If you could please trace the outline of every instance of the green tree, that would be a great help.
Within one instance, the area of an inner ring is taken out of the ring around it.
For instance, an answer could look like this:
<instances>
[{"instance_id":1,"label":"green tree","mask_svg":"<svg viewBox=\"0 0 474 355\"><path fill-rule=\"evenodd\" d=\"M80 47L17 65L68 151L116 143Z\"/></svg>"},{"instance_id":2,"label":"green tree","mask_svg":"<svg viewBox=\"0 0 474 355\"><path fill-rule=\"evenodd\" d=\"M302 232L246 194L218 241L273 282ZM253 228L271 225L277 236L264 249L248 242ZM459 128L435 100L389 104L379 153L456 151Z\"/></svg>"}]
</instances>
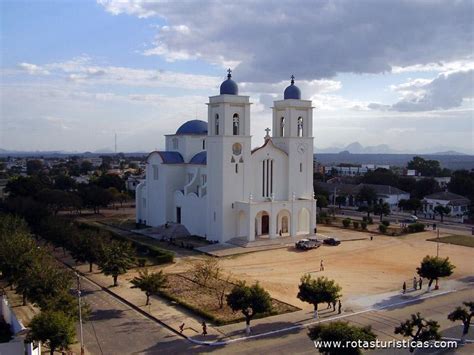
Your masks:
<instances>
[{"instance_id":1,"label":"green tree","mask_svg":"<svg viewBox=\"0 0 474 355\"><path fill-rule=\"evenodd\" d=\"M375 205L374 206L374 213L379 215L380 217L380 221L384 220L383 219L383 216L388 216L390 213L391 212L389 204L384 202L385 203L379 203Z\"/></svg>"},{"instance_id":2,"label":"green tree","mask_svg":"<svg viewBox=\"0 0 474 355\"><path fill-rule=\"evenodd\" d=\"M59 175L54 178L54 188L59 190L66 191L70 191L75 189L77 184L76 183L74 179L69 176L65 175Z\"/></svg>"},{"instance_id":3,"label":"green tree","mask_svg":"<svg viewBox=\"0 0 474 355\"><path fill-rule=\"evenodd\" d=\"M376 341L376 336L372 331L370 326L365 327L361 327L350 325L346 322L338 321L327 323L328 324L319 324L310 328L308 332L309 338L314 341L320 341L323 345L317 349L320 353L330 355L358 355L362 354L361 348L357 347L351 347L343 349L336 348L332 346L324 346L332 341L344 344L352 342L357 342L363 345L362 348L366 349L371 348L371 342Z\"/></svg>"},{"instance_id":4,"label":"green tree","mask_svg":"<svg viewBox=\"0 0 474 355\"><path fill-rule=\"evenodd\" d=\"M55 311L48 311L44 312L41 312L32 319L29 325L29 331L27 337L27 342L40 341L50 347L50 354L53 355L56 349L64 350L68 350L70 345L75 342L75 323L73 319L61 312Z\"/></svg>"},{"instance_id":5,"label":"green tree","mask_svg":"<svg viewBox=\"0 0 474 355\"><path fill-rule=\"evenodd\" d=\"M385 185L394 186L398 186L399 178L395 173L388 169L383 168L379 168L372 171L368 171L360 180L360 182L366 184Z\"/></svg>"},{"instance_id":6,"label":"green tree","mask_svg":"<svg viewBox=\"0 0 474 355\"><path fill-rule=\"evenodd\" d=\"M89 172L94 170L93 165L90 161L86 160L85 160L81 162L80 167L80 172L83 174L87 174Z\"/></svg>"},{"instance_id":7,"label":"green tree","mask_svg":"<svg viewBox=\"0 0 474 355\"><path fill-rule=\"evenodd\" d=\"M324 208L328 206L328 200L326 196L324 195L316 195L315 197L317 200L317 207L319 207L320 211Z\"/></svg>"},{"instance_id":8,"label":"green tree","mask_svg":"<svg viewBox=\"0 0 474 355\"><path fill-rule=\"evenodd\" d=\"M319 277L313 280L309 274L306 274L302 276L297 296L301 301L309 303L314 306L314 316L317 320L318 316L318 303L331 303L339 299L341 296L340 292L341 288L334 280L330 280L325 277Z\"/></svg>"},{"instance_id":9,"label":"green tree","mask_svg":"<svg viewBox=\"0 0 474 355\"><path fill-rule=\"evenodd\" d=\"M69 205L69 197L67 192L61 190L55 189L43 189L38 193L36 198L47 206L50 211L55 215L62 209Z\"/></svg>"},{"instance_id":10,"label":"green tree","mask_svg":"<svg viewBox=\"0 0 474 355\"><path fill-rule=\"evenodd\" d=\"M77 262L85 263L85 262L89 263L89 272L93 271L92 267L94 263L98 263L100 256L100 251L104 248L104 244L110 242L110 236L106 233L102 231L84 230L81 234L76 237L73 242L70 249L71 254L76 261Z\"/></svg>"},{"instance_id":11,"label":"green tree","mask_svg":"<svg viewBox=\"0 0 474 355\"><path fill-rule=\"evenodd\" d=\"M119 192L121 192L125 190L125 183L123 179L119 176L115 174L104 174L99 177L95 183L100 187L104 188L102 189L107 189L112 187L116 188Z\"/></svg>"},{"instance_id":12,"label":"green tree","mask_svg":"<svg viewBox=\"0 0 474 355\"><path fill-rule=\"evenodd\" d=\"M132 279L131 283L133 284L132 288L138 288L145 293L146 297L146 305L149 305L149 301L150 295L159 293L161 289L162 289L166 286L167 280L166 276L164 275L162 270L156 273L149 273L148 268L143 271L139 271L139 276Z\"/></svg>"},{"instance_id":13,"label":"green tree","mask_svg":"<svg viewBox=\"0 0 474 355\"><path fill-rule=\"evenodd\" d=\"M431 289L431 286L434 280L438 280L439 278L444 277L450 276L453 272L455 266L450 262L448 256L444 259L436 256L428 256L428 255L423 258L420 267L417 268L417 272L420 277L425 278L429 280L428 289L428 293Z\"/></svg>"},{"instance_id":14,"label":"green tree","mask_svg":"<svg viewBox=\"0 0 474 355\"><path fill-rule=\"evenodd\" d=\"M366 202L368 206L372 206L375 202L377 199L377 194L375 190L373 188L369 186L363 185L360 189L356 196L356 199L360 202Z\"/></svg>"},{"instance_id":15,"label":"green tree","mask_svg":"<svg viewBox=\"0 0 474 355\"><path fill-rule=\"evenodd\" d=\"M112 240L106 245L104 245L101 251L98 263L100 270L107 276L113 276L114 287L118 285L118 276L126 273L128 269L133 266L135 257L135 251L130 243L121 241Z\"/></svg>"},{"instance_id":16,"label":"green tree","mask_svg":"<svg viewBox=\"0 0 474 355\"><path fill-rule=\"evenodd\" d=\"M405 208L406 209L412 211L414 215L417 215L417 213L422 207L422 203L420 199L414 198L410 198L410 199L406 201Z\"/></svg>"},{"instance_id":17,"label":"green tree","mask_svg":"<svg viewBox=\"0 0 474 355\"><path fill-rule=\"evenodd\" d=\"M370 215L373 211L374 213L374 207L372 205L368 205L366 206L359 206L358 211L361 212L366 212L367 214L367 218L370 218Z\"/></svg>"},{"instance_id":18,"label":"green tree","mask_svg":"<svg viewBox=\"0 0 474 355\"><path fill-rule=\"evenodd\" d=\"M5 191L9 193L9 197L16 197L20 196L25 197L32 197L36 195L39 191L46 188L50 186L47 180L43 179L37 176L33 176L25 177L21 176L17 176L12 178L8 181L6 186Z\"/></svg>"},{"instance_id":19,"label":"green tree","mask_svg":"<svg viewBox=\"0 0 474 355\"><path fill-rule=\"evenodd\" d=\"M436 340L440 340L441 336L439 333L439 325L436 321L432 320L426 320L418 313L411 315L411 318L402 323L397 327L395 329L395 334L400 334L406 337L410 337L414 342L420 341L422 342ZM410 352L414 352L414 348L410 344Z\"/></svg>"},{"instance_id":20,"label":"green tree","mask_svg":"<svg viewBox=\"0 0 474 355\"><path fill-rule=\"evenodd\" d=\"M439 161L433 160L426 160L418 156L414 156L412 160L407 163L407 168L415 170L423 176L431 177L440 176L441 172L441 169Z\"/></svg>"},{"instance_id":21,"label":"green tree","mask_svg":"<svg viewBox=\"0 0 474 355\"><path fill-rule=\"evenodd\" d=\"M458 307L452 312L448 315L448 319L453 322L457 321L461 321L463 324L463 330L461 338L461 344L465 344L465 339L469 331L471 320L474 315L474 302L466 302L462 303L467 307L467 309L463 307Z\"/></svg>"},{"instance_id":22,"label":"green tree","mask_svg":"<svg viewBox=\"0 0 474 355\"><path fill-rule=\"evenodd\" d=\"M250 335L250 320L257 314L269 313L272 309L272 300L270 294L257 283L251 286L247 286L243 281L237 284L227 296L227 303L234 312L241 311L246 320L246 334Z\"/></svg>"},{"instance_id":23,"label":"green tree","mask_svg":"<svg viewBox=\"0 0 474 355\"><path fill-rule=\"evenodd\" d=\"M27 172L28 175L34 175L39 173L43 169L43 165L42 161L37 159L32 159L34 160L28 160L26 164Z\"/></svg>"},{"instance_id":24,"label":"green tree","mask_svg":"<svg viewBox=\"0 0 474 355\"><path fill-rule=\"evenodd\" d=\"M413 189L411 193L411 196L415 198L422 199L426 196L434 193L440 191L440 188L438 184L435 179L431 178L423 178L425 179L418 180L415 184Z\"/></svg>"},{"instance_id":25,"label":"green tree","mask_svg":"<svg viewBox=\"0 0 474 355\"><path fill-rule=\"evenodd\" d=\"M341 209L341 206L342 204L346 204L347 197L344 195L339 195L338 197L337 195L335 200L338 205L339 209Z\"/></svg>"},{"instance_id":26,"label":"green tree","mask_svg":"<svg viewBox=\"0 0 474 355\"><path fill-rule=\"evenodd\" d=\"M435 213L440 215L441 221L442 223L443 221L444 215L448 215L451 211L450 207L446 206L438 205L434 207L434 211Z\"/></svg>"}]
</instances>

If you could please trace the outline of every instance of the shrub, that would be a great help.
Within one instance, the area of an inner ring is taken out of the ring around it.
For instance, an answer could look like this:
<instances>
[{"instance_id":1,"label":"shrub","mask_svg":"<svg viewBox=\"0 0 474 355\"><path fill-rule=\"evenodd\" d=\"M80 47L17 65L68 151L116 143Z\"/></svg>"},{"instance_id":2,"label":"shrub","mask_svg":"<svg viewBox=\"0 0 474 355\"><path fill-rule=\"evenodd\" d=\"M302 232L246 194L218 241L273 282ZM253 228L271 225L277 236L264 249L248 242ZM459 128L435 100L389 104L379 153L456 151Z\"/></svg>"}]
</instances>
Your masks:
<instances>
[{"instance_id":1,"label":"shrub","mask_svg":"<svg viewBox=\"0 0 474 355\"><path fill-rule=\"evenodd\" d=\"M358 229L359 227L359 222L355 221L352 222L354 229Z\"/></svg>"},{"instance_id":2,"label":"shrub","mask_svg":"<svg viewBox=\"0 0 474 355\"><path fill-rule=\"evenodd\" d=\"M349 227L351 223L351 219L349 218L345 218L342 222L342 223L344 227L344 228L348 228Z\"/></svg>"},{"instance_id":3,"label":"shrub","mask_svg":"<svg viewBox=\"0 0 474 355\"><path fill-rule=\"evenodd\" d=\"M425 227L426 226L422 223L415 223L408 225L408 227L407 228L409 233L415 233L424 231Z\"/></svg>"},{"instance_id":4,"label":"shrub","mask_svg":"<svg viewBox=\"0 0 474 355\"><path fill-rule=\"evenodd\" d=\"M387 226L383 225L385 224L380 224L378 228L381 233L385 234L387 231Z\"/></svg>"},{"instance_id":5,"label":"shrub","mask_svg":"<svg viewBox=\"0 0 474 355\"><path fill-rule=\"evenodd\" d=\"M369 225L370 224L373 224L373 218L372 217L368 217L367 221Z\"/></svg>"},{"instance_id":6,"label":"shrub","mask_svg":"<svg viewBox=\"0 0 474 355\"><path fill-rule=\"evenodd\" d=\"M327 217L327 212L325 211L321 211L320 214L319 214L321 218L323 218Z\"/></svg>"},{"instance_id":7,"label":"shrub","mask_svg":"<svg viewBox=\"0 0 474 355\"><path fill-rule=\"evenodd\" d=\"M390 222L387 220L383 220L381 223L387 227L390 226Z\"/></svg>"},{"instance_id":8,"label":"shrub","mask_svg":"<svg viewBox=\"0 0 474 355\"><path fill-rule=\"evenodd\" d=\"M144 258L138 258L137 261L138 266L140 267L144 267L146 264L146 259Z\"/></svg>"},{"instance_id":9,"label":"shrub","mask_svg":"<svg viewBox=\"0 0 474 355\"><path fill-rule=\"evenodd\" d=\"M366 230L367 228L367 222L366 221L362 221L361 224L361 228L362 230Z\"/></svg>"}]
</instances>

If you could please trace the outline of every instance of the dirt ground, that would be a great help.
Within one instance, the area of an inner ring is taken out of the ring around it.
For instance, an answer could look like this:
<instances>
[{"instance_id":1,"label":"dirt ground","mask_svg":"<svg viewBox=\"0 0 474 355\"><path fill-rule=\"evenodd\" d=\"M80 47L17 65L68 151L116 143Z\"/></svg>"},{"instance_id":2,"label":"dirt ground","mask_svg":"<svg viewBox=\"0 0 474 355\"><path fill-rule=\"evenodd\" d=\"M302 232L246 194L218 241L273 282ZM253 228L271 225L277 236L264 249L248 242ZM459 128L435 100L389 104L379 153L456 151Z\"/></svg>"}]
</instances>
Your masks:
<instances>
[{"instance_id":1,"label":"dirt ground","mask_svg":"<svg viewBox=\"0 0 474 355\"><path fill-rule=\"evenodd\" d=\"M414 276L422 258L427 255L436 255L437 243L425 240L436 235L431 231L399 237L377 236L371 241L368 234L331 227L319 227L318 232L324 235L338 236L343 242L338 247L324 246L317 249L304 252L297 251L292 247L253 253L221 259L222 265L238 279L242 279L252 282L258 281L271 293L272 297L305 309L312 308L308 304L300 302L296 297L300 278L304 273L311 273L314 277L323 276L336 280L342 287L343 300L357 296L372 295L401 289L403 281L409 282ZM448 256L456 268L451 278L457 279L474 275L474 248L440 243L439 255L443 257ZM178 263L165 269L169 272L175 272L183 268L183 263ZM324 261L325 271L320 271L320 260ZM368 239L344 242L345 239L364 238Z\"/></svg>"}]
</instances>

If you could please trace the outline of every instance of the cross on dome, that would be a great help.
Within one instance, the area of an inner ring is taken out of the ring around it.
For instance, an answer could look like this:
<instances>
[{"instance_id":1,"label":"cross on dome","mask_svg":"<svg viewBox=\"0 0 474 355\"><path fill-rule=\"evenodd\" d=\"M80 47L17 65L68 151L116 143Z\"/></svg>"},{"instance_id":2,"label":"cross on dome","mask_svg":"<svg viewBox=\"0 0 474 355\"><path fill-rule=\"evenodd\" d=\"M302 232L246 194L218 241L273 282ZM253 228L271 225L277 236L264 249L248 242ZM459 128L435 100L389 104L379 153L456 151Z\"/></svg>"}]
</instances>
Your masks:
<instances>
[{"instance_id":1,"label":"cross on dome","mask_svg":"<svg viewBox=\"0 0 474 355\"><path fill-rule=\"evenodd\" d=\"M295 84L294 83L295 76L293 75L291 75L291 84Z\"/></svg>"},{"instance_id":2,"label":"cross on dome","mask_svg":"<svg viewBox=\"0 0 474 355\"><path fill-rule=\"evenodd\" d=\"M228 73L227 77L230 79L231 77L231 73L232 71L229 67L227 71Z\"/></svg>"}]
</instances>

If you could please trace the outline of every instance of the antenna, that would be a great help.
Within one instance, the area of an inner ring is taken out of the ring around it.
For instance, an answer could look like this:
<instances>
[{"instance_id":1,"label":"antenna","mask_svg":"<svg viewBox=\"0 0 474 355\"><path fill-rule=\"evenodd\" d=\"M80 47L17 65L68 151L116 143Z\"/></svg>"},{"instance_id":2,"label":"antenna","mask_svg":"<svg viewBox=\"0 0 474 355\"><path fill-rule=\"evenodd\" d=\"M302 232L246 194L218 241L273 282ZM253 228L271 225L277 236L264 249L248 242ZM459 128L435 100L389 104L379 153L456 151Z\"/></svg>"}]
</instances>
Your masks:
<instances>
[{"instance_id":1,"label":"antenna","mask_svg":"<svg viewBox=\"0 0 474 355\"><path fill-rule=\"evenodd\" d=\"M117 154L117 133L115 133L115 154Z\"/></svg>"}]
</instances>

